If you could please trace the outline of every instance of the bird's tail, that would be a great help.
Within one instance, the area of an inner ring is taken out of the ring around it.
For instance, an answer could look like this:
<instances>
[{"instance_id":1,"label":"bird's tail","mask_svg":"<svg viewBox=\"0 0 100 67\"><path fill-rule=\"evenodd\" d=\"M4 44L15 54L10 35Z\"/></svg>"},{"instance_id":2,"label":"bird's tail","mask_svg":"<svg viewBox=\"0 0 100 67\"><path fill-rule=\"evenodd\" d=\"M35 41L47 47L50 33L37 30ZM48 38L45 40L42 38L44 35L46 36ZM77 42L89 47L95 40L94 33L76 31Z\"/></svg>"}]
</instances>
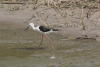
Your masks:
<instances>
[{"instance_id":1,"label":"bird's tail","mask_svg":"<svg viewBox=\"0 0 100 67\"><path fill-rule=\"evenodd\" d=\"M52 31L61 31L58 29L52 29Z\"/></svg>"}]
</instances>

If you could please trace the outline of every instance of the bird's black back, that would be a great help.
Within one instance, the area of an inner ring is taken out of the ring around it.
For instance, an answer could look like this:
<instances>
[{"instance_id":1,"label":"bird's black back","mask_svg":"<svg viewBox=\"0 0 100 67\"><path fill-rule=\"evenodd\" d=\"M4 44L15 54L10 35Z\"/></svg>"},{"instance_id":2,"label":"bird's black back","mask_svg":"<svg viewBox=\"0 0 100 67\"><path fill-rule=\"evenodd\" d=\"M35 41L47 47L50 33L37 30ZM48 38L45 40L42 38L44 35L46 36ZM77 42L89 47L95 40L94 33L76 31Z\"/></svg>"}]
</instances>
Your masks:
<instances>
[{"instance_id":1,"label":"bird's black back","mask_svg":"<svg viewBox=\"0 0 100 67\"><path fill-rule=\"evenodd\" d=\"M43 32L47 32L51 30L52 29L52 31L60 31L58 29L51 28L44 26L40 26L39 29Z\"/></svg>"},{"instance_id":2,"label":"bird's black back","mask_svg":"<svg viewBox=\"0 0 100 67\"><path fill-rule=\"evenodd\" d=\"M41 26L38 28L43 32L47 32L51 30L49 27Z\"/></svg>"}]
</instances>

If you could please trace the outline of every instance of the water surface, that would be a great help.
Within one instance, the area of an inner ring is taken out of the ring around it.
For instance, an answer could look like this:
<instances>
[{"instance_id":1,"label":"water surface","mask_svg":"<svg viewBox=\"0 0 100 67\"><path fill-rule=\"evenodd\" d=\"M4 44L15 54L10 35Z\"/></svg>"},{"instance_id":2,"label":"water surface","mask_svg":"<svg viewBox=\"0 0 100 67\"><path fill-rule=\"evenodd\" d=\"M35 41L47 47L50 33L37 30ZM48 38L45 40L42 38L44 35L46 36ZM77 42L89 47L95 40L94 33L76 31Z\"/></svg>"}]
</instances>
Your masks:
<instances>
[{"instance_id":1,"label":"water surface","mask_svg":"<svg viewBox=\"0 0 100 67\"><path fill-rule=\"evenodd\" d=\"M52 41L53 45L55 49L55 51L53 51L49 42L47 38L44 35L44 40L42 44L39 49L37 49L40 43L41 39L41 34L32 30L31 28L26 31L23 30L25 29L20 26L17 26L15 27L10 24L0 23L0 67L99 67L100 65L100 42L96 41L88 40L68 40L62 35L58 33L52 33L48 35ZM51 58L49 57L54 57L56 58Z\"/></svg>"}]
</instances>

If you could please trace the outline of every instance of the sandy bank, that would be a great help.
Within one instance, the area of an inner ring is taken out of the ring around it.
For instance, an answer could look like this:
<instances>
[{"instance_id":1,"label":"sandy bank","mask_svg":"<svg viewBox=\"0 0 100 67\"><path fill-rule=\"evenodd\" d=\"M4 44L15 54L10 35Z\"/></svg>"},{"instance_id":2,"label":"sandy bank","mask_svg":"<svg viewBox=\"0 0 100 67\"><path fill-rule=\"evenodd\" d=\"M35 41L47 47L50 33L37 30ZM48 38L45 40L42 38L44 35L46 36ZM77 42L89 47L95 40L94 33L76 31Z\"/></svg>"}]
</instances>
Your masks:
<instances>
[{"instance_id":1,"label":"sandy bank","mask_svg":"<svg viewBox=\"0 0 100 67\"><path fill-rule=\"evenodd\" d=\"M0 22L4 22L13 24L12 26L14 25L15 26L19 25L24 28L27 28L25 27L29 24L27 23L33 23L37 26L38 25L47 25L47 22L49 26L52 27L62 30L63 31L58 32L67 37L84 37L84 35L87 35L88 37L92 37L96 38L95 37L99 40L100 32L99 33L100 25L100 10L96 11L94 14L93 13L89 19L86 18L86 14L87 10L85 8L84 11L84 17L83 21L85 29L83 32L82 28L83 28L81 17L81 9L78 8L74 9L69 9L71 8L65 9L65 8L60 11L60 12L56 10L53 8L48 8L47 6L43 5L39 6L38 8L34 10L33 7L33 5L24 5L26 6L20 5L10 5L10 8L9 5L4 4L4 6L3 4L4 8L0 8ZM13 7L13 6L17 6L20 8L17 10L13 10L12 6Z\"/></svg>"}]
</instances>

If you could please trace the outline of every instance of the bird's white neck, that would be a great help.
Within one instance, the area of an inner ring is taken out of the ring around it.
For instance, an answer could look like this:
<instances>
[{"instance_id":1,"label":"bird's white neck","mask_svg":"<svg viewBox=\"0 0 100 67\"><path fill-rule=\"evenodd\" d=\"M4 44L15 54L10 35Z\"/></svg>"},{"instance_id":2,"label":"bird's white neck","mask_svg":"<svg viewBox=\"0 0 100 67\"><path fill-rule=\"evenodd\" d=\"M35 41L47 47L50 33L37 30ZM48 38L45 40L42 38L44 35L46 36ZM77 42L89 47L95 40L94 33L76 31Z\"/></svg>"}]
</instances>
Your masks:
<instances>
[{"instance_id":1,"label":"bird's white neck","mask_svg":"<svg viewBox=\"0 0 100 67\"><path fill-rule=\"evenodd\" d=\"M39 26L35 27L33 23L31 24L30 25L33 30L39 31Z\"/></svg>"},{"instance_id":2,"label":"bird's white neck","mask_svg":"<svg viewBox=\"0 0 100 67\"><path fill-rule=\"evenodd\" d=\"M33 30L35 30L36 26L35 28L34 24L32 24L30 25Z\"/></svg>"}]
</instances>

